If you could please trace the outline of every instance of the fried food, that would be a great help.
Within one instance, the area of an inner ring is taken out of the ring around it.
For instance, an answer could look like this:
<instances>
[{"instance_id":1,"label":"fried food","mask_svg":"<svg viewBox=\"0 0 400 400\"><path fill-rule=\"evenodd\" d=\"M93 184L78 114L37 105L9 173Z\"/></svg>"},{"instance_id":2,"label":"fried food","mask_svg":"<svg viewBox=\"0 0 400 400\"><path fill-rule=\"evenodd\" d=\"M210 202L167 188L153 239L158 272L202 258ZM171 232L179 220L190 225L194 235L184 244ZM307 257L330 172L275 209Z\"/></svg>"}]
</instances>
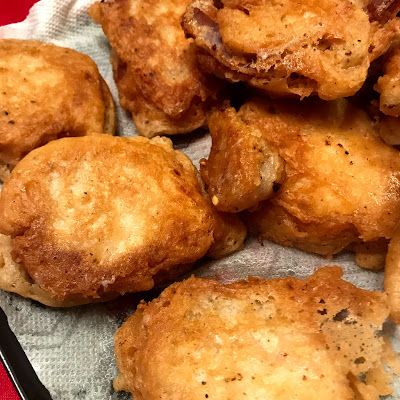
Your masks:
<instances>
[{"instance_id":1,"label":"fried food","mask_svg":"<svg viewBox=\"0 0 400 400\"><path fill-rule=\"evenodd\" d=\"M371 119L375 121L376 128L382 140L386 143L392 146L396 146L400 145L400 118L384 114L380 109L380 104L379 97L376 97L376 93L371 94L374 96L371 100L366 97L368 101L365 101L365 93L359 96L361 106L365 107ZM375 83L374 89L377 90L377 86ZM372 92L375 91L371 88ZM377 78L375 81L379 79Z\"/></svg>"},{"instance_id":2,"label":"fried food","mask_svg":"<svg viewBox=\"0 0 400 400\"><path fill-rule=\"evenodd\" d=\"M190 0L115 0L95 4L90 11L93 18L101 24L114 52L112 57L114 76L119 92L121 105L130 112L139 133L144 136L153 137L162 134L175 134L188 132L205 125L207 102L215 96L217 88L214 79L205 77L199 70L196 63L195 50L190 40L186 39L179 21Z\"/></svg>"},{"instance_id":3,"label":"fried food","mask_svg":"<svg viewBox=\"0 0 400 400\"><path fill-rule=\"evenodd\" d=\"M228 212L248 211L244 215L251 231L262 239L268 239L280 244L324 255L332 255L353 244L381 241L392 237L400 216L400 153L381 141L371 120L362 110L344 100L333 102L322 102L316 99L305 100L301 103L288 101L270 101L263 99L253 99L242 106L238 112L231 108L216 111L210 116L209 125L212 138L212 148L208 161L202 161L201 172L209 194L218 210Z\"/></svg>"},{"instance_id":4,"label":"fried food","mask_svg":"<svg viewBox=\"0 0 400 400\"><path fill-rule=\"evenodd\" d=\"M174 149L169 139L124 138L100 135L89 137L59 139L31 152L18 164L5 184L0 199L0 233L11 237L12 258L25 272L34 286L44 291L56 302L85 302L105 300L123 293L148 290L158 283L175 277L189 269L193 263L215 247L220 254L239 248L244 240L245 227L235 219L231 231L216 232L218 220L209 200L203 193L195 168L187 157ZM24 296L42 299L17 286L14 291ZM3 281L8 279L4 275L0 283L5 290L12 290Z\"/></svg>"},{"instance_id":5,"label":"fried food","mask_svg":"<svg viewBox=\"0 0 400 400\"><path fill-rule=\"evenodd\" d=\"M375 21L380 21L381 23L385 23L390 20L394 18L400 11L400 2L397 0L362 0L362 6L366 7L371 19Z\"/></svg>"},{"instance_id":6,"label":"fried food","mask_svg":"<svg viewBox=\"0 0 400 400\"><path fill-rule=\"evenodd\" d=\"M85 303L82 299L77 298L77 299L70 298L69 300L59 300L51 296L49 293L42 289L31 279L22 266L14 261L11 255L12 247L11 238L8 236L0 234L0 288L6 291L20 294L24 297L30 298L48 306L55 307L68 307L78 305Z\"/></svg>"},{"instance_id":7,"label":"fried food","mask_svg":"<svg viewBox=\"0 0 400 400\"><path fill-rule=\"evenodd\" d=\"M215 208L211 206L214 217L214 224L213 229L214 243L207 252L207 256L216 259L224 257L242 248L245 239L247 234L247 231L241 219L235 215L217 212Z\"/></svg>"},{"instance_id":8,"label":"fried food","mask_svg":"<svg viewBox=\"0 0 400 400\"><path fill-rule=\"evenodd\" d=\"M390 242L386 259L384 281L384 287L388 297L388 301L390 306L391 312L390 314L391 318L395 323L400 324L400 232L397 232Z\"/></svg>"},{"instance_id":9,"label":"fried food","mask_svg":"<svg viewBox=\"0 0 400 400\"><path fill-rule=\"evenodd\" d=\"M113 100L106 84L102 78L95 63L87 56L73 50L35 41L6 39L0 39L0 177L4 178L12 167L31 150L55 139L66 136L82 136L94 132L114 133L115 128L115 113Z\"/></svg>"},{"instance_id":10,"label":"fried food","mask_svg":"<svg viewBox=\"0 0 400 400\"><path fill-rule=\"evenodd\" d=\"M375 271L379 271L383 269L385 265L385 261L388 248L388 241L385 239L380 239L375 241L364 243L356 243L350 246L348 249L356 253L355 260L356 264L365 269Z\"/></svg>"},{"instance_id":11,"label":"fried food","mask_svg":"<svg viewBox=\"0 0 400 400\"><path fill-rule=\"evenodd\" d=\"M205 399L226 400L250 399L255 400L273 399L324 400L378 400L380 395L389 395L393 388L380 384L386 377L382 361L385 345L380 333L389 311L384 293L364 291L342 280L340 268L323 268L305 280L290 278L272 280L254 279L228 284L206 279L192 278L173 285L164 291L159 298L148 304L143 303L116 333L115 346L119 375L114 383L116 389L131 392L136 400L201 400Z\"/></svg>"},{"instance_id":12,"label":"fried food","mask_svg":"<svg viewBox=\"0 0 400 400\"><path fill-rule=\"evenodd\" d=\"M380 111L389 116L396 117L400 117L400 47L396 47L391 53L384 66L383 76L379 78L375 88L380 94L380 106L379 104Z\"/></svg>"},{"instance_id":13,"label":"fried food","mask_svg":"<svg viewBox=\"0 0 400 400\"><path fill-rule=\"evenodd\" d=\"M385 52L398 32L399 20L393 16L393 10L382 7L370 7L377 20L370 20L364 2L344 0L284 0L277 2L262 0L193 0L183 17L183 27L187 35L193 38L199 49L199 62L204 70L233 82L242 81L278 96L298 96L302 98L315 94L326 101L353 95L360 89L366 78L370 62Z\"/></svg>"},{"instance_id":14,"label":"fried food","mask_svg":"<svg viewBox=\"0 0 400 400\"><path fill-rule=\"evenodd\" d=\"M391 117L382 114L378 115L377 123L379 134L384 142L390 145L400 145L400 119L396 117Z\"/></svg>"},{"instance_id":15,"label":"fried food","mask_svg":"<svg viewBox=\"0 0 400 400\"><path fill-rule=\"evenodd\" d=\"M255 120L250 123L242 118L243 112L236 113L235 108L228 108L222 111L216 111L210 114L208 124L212 138L212 146L208 160L201 160L201 174L213 203L217 209L224 212L233 213L254 207L260 202L270 197L277 186L284 178L284 161L270 144L264 132L265 128L262 124Z\"/></svg>"}]
</instances>

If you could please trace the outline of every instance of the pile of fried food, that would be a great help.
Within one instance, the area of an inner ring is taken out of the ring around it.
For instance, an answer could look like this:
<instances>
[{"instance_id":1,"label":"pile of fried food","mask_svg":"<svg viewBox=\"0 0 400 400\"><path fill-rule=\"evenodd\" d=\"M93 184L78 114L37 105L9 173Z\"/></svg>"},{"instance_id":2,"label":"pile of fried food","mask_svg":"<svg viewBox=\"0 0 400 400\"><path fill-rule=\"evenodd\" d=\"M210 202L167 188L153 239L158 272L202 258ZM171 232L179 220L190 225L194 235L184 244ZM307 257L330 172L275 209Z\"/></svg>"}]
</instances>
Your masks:
<instances>
[{"instance_id":1,"label":"pile of fried food","mask_svg":"<svg viewBox=\"0 0 400 400\"><path fill-rule=\"evenodd\" d=\"M109 300L126 293L140 292L173 282L203 257L221 258L243 247L246 235L330 257L342 251L354 251L356 262L365 269L380 270L385 263L385 293L364 291L342 280L340 267L324 267L305 280L286 278L271 280L254 278L229 284L210 279L191 278L170 286L154 301L142 304L117 332L115 345L119 373L114 388L131 392L136 400L320 399L373 400L392 394L391 380L394 373L400 373L399 363L382 331L386 318L400 322L400 114L400 1L380 0L110 0L92 5L89 14L101 25L112 49L111 60L121 106L130 112L140 137L117 137L115 106L111 95L93 60L78 52L38 42L7 39L0 40L0 176L4 183L0 198L0 288L57 308ZM201 160L200 175L191 161L163 135L183 134L208 127L213 143L208 159Z\"/></svg>"}]
</instances>

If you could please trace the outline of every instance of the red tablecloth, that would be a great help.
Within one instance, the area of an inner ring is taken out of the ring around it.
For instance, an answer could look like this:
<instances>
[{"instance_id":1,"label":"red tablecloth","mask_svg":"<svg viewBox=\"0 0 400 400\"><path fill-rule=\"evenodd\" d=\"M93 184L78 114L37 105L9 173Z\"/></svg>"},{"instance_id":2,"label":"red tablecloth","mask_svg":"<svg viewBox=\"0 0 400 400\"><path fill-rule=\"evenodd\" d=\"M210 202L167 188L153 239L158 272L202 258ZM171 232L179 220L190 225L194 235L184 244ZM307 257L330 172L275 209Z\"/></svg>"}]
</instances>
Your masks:
<instances>
[{"instance_id":1,"label":"red tablecloth","mask_svg":"<svg viewBox=\"0 0 400 400\"><path fill-rule=\"evenodd\" d=\"M0 25L4 25L17 22L24 20L28 13L31 6L39 0L0 0Z\"/></svg>"},{"instance_id":2,"label":"red tablecloth","mask_svg":"<svg viewBox=\"0 0 400 400\"><path fill-rule=\"evenodd\" d=\"M0 362L0 400L20 400L20 398L18 394L3 365L1 361Z\"/></svg>"}]
</instances>

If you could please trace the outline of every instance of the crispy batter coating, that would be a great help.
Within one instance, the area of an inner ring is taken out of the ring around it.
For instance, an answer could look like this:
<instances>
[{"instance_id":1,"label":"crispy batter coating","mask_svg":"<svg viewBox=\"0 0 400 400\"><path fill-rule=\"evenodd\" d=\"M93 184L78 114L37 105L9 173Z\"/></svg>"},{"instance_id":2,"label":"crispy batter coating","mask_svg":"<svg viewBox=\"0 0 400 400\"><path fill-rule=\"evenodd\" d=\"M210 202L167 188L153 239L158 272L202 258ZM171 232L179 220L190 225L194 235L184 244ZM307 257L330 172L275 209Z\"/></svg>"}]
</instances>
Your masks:
<instances>
[{"instance_id":1,"label":"crispy batter coating","mask_svg":"<svg viewBox=\"0 0 400 400\"><path fill-rule=\"evenodd\" d=\"M361 243L355 243L349 246L349 250L356 252L355 260L356 264L365 269L376 271L379 271L383 269L385 265L385 261L389 242L385 239L380 239L371 242Z\"/></svg>"},{"instance_id":2,"label":"crispy batter coating","mask_svg":"<svg viewBox=\"0 0 400 400\"><path fill-rule=\"evenodd\" d=\"M400 11L400 2L397 0L361 0L364 6L366 5L369 14L371 19L377 21L384 23L395 17Z\"/></svg>"},{"instance_id":3,"label":"crispy batter coating","mask_svg":"<svg viewBox=\"0 0 400 400\"><path fill-rule=\"evenodd\" d=\"M244 104L238 112L231 108L216 112L211 116L210 125L213 143L209 160L203 163L201 172L216 208L224 211L241 210L244 204L249 210L245 215L249 228L263 239L269 239L278 243L325 255L337 253L352 243L368 242L391 237L400 217L400 153L381 141L371 121L365 113L344 100L326 103L318 100L305 100L301 103L287 101L283 102L255 99ZM283 164L283 174L274 167ZM275 192L263 190L262 187L275 188ZM256 141L254 132L261 136ZM274 171L265 175L264 170ZM266 168L263 163L270 164Z\"/></svg>"},{"instance_id":4,"label":"crispy batter coating","mask_svg":"<svg viewBox=\"0 0 400 400\"><path fill-rule=\"evenodd\" d=\"M214 225L213 229L214 237L214 242L207 253L207 256L216 259L226 256L242 248L245 239L247 234L247 231L242 221L238 216L230 214L217 212L217 210L212 206L212 210L214 217Z\"/></svg>"},{"instance_id":5,"label":"crispy batter coating","mask_svg":"<svg viewBox=\"0 0 400 400\"><path fill-rule=\"evenodd\" d=\"M400 145L400 119L396 117L387 116L381 113L378 115L377 126L378 130L381 137L387 144L392 145Z\"/></svg>"},{"instance_id":6,"label":"crispy batter coating","mask_svg":"<svg viewBox=\"0 0 400 400\"><path fill-rule=\"evenodd\" d=\"M398 231L391 240L388 249L385 266L384 285L385 292L388 297L388 302L390 306L390 317L396 324L400 324L400 254L400 231Z\"/></svg>"},{"instance_id":7,"label":"crispy batter coating","mask_svg":"<svg viewBox=\"0 0 400 400\"><path fill-rule=\"evenodd\" d=\"M140 134L151 138L160 134L173 134L189 132L204 125L206 116L207 100L216 94L216 83L211 78L207 78L197 69L195 51L190 40L186 39L180 24L180 19L184 12L189 0L115 0L95 4L91 9L91 16L101 24L114 52L113 59L114 77L119 90L121 105L131 113L136 126Z\"/></svg>"},{"instance_id":8,"label":"crispy batter coating","mask_svg":"<svg viewBox=\"0 0 400 400\"><path fill-rule=\"evenodd\" d=\"M83 302L106 299L114 295L151 289L156 283L174 277L189 269L191 264L206 254L216 240L221 254L240 247L245 235L245 228L238 221L228 234L236 240L233 244L221 234L214 238L217 220L208 198L204 196L195 168L186 156L174 150L169 139L121 138L104 135L97 135L92 137L59 139L31 152L18 164L5 184L0 199L0 232L12 237L12 256L14 261L20 264L33 282L57 301L79 300Z\"/></svg>"},{"instance_id":9,"label":"crispy batter coating","mask_svg":"<svg viewBox=\"0 0 400 400\"><path fill-rule=\"evenodd\" d=\"M130 391L136 400L201 400L205 399L226 400L250 399L255 400L275 399L324 400L371 400L390 393L391 389L386 387L382 390L378 382L373 380L371 375L385 375L382 360L385 344L379 333L389 312L384 293L364 291L342 280L340 268L323 268L305 280L290 278L272 280L254 279L228 284L206 279L192 278L173 285L164 291L159 298L148 304L142 303L133 316L128 319L117 332L115 342L117 362L120 373L114 384L116 389Z\"/></svg>"},{"instance_id":10,"label":"crispy batter coating","mask_svg":"<svg viewBox=\"0 0 400 400\"><path fill-rule=\"evenodd\" d=\"M99 73L96 64L87 56L73 50L35 41L6 39L0 39L0 177L6 175L8 167L12 168L19 160L31 150L59 137L70 136L82 136L94 132L114 133L115 127L115 118L114 105L109 89Z\"/></svg>"},{"instance_id":11,"label":"crispy batter coating","mask_svg":"<svg viewBox=\"0 0 400 400\"><path fill-rule=\"evenodd\" d=\"M60 300L53 297L47 292L44 290L31 279L22 266L14 261L11 256L12 246L11 238L8 236L0 234L0 289L10 292L16 293L24 297L30 298L48 306L55 307L67 307L84 304L88 302L92 302L92 300L85 301L81 298L71 298L67 300Z\"/></svg>"},{"instance_id":12,"label":"crispy batter coating","mask_svg":"<svg viewBox=\"0 0 400 400\"><path fill-rule=\"evenodd\" d=\"M358 98L361 105L365 107L371 119L375 121L376 128L382 140L386 143L392 146L396 146L400 145L400 118L384 114L380 108L381 106L379 96L377 96L373 89L377 90L377 82L375 86L371 86L371 90L369 95L364 92ZM392 101L395 99L394 92L390 92L390 97ZM375 82L380 79L377 76ZM385 92L389 95L389 90ZM365 103L365 99L367 99L367 103Z\"/></svg>"},{"instance_id":13,"label":"crispy batter coating","mask_svg":"<svg viewBox=\"0 0 400 400\"><path fill-rule=\"evenodd\" d=\"M284 171L284 163L279 155L264 136L264 128L255 124L249 124L240 117L232 107L220 112L213 112L208 119L208 124L212 138L212 148L208 161L201 160L201 175L208 188L209 194L218 210L226 212L238 212L256 206L259 202L268 198L272 195L275 185L283 179Z\"/></svg>"},{"instance_id":14,"label":"crispy batter coating","mask_svg":"<svg viewBox=\"0 0 400 400\"><path fill-rule=\"evenodd\" d=\"M295 95L302 98L316 93L322 99L330 100L353 95L360 89L366 78L370 62L386 51L398 31L399 20L393 17L387 22L383 17L376 21L370 20L363 1L335 0L282 0L278 1L256 0L194 0L188 8L183 18L183 26L186 33L193 38L200 50L199 61L203 69L231 81L242 81L275 95Z\"/></svg>"},{"instance_id":15,"label":"crispy batter coating","mask_svg":"<svg viewBox=\"0 0 400 400\"><path fill-rule=\"evenodd\" d=\"M379 78L375 88L380 94L380 106L379 104L380 111L389 116L396 117L400 117L400 47L396 47L389 56L384 66L383 75Z\"/></svg>"}]
</instances>

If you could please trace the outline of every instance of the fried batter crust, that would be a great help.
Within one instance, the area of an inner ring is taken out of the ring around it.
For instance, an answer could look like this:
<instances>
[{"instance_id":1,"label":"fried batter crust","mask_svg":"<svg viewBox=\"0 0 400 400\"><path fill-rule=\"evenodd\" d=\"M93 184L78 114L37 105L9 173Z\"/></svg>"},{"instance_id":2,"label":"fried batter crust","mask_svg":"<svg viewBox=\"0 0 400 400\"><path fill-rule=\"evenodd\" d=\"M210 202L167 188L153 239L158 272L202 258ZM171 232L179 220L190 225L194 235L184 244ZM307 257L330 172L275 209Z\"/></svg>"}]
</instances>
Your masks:
<instances>
[{"instance_id":1,"label":"fried batter crust","mask_svg":"<svg viewBox=\"0 0 400 400\"><path fill-rule=\"evenodd\" d=\"M68 301L70 302L59 301L51 296L32 281L24 270L23 267L14 261L11 256L11 238L0 234L0 288L7 291L19 294L31 299L36 300L46 305L53 307L61 307L77 305L82 303L78 301Z\"/></svg>"},{"instance_id":2,"label":"fried batter crust","mask_svg":"<svg viewBox=\"0 0 400 400\"><path fill-rule=\"evenodd\" d=\"M212 211L214 215L214 225L213 229L214 235L214 242L208 251L207 256L216 259L226 256L242 248L247 235L247 231L245 226L241 219L236 215L218 212L213 206Z\"/></svg>"},{"instance_id":3,"label":"fried batter crust","mask_svg":"<svg viewBox=\"0 0 400 400\"><path fill-rule=\"evenodd\" d=\"M366 3L362 5L367 8L369 14L371 19L377 21L384 23L392 19L397 15L400 10L400 2L397 0L361 0L362 3Z\"/></svg>"},{"instance_id":4,"label":"fried batter crust","mask_svg":"<svg viewBox=\"0 0 400 400\"><path fill-rule=\"evenodd\" d=\"M109 89L100 75L96 65L89 57L73 50L35 41L7 39L0 39L0 168L2 172L0 177L4 178L7 173L6 167L12 168L19 160L31 150L44 144L51 140L66 136L82 136L94 132L114 133L115 127L115 116L114 105Z\"/></svg>"},{"instance_id":5,"label":"fried batter crust","mask_svg":"<svg viewBox=\"0 0 400 400\"><path fill-rule=\"evenodd\" d=\"M190 0L141 0L137 1L127 0L116 0L93 5L90 12L93 18L101 24L114 52L113 61L114 77L119 90L121 105L130 112L140 134L149 137L164 134L186 133L204 125L206 116L206 100L215 95L216 89L214 80L206 78L199 70L196 63L195 50L190 40L186 39L179 21Z\"/></svg>"},{"instance_id":6,"label":"fried batter crust","mask_svg":"<svg viewBox=\"0 0 400 400\"><path fill-rule=\"evenodd\" d=\"M386 51L398 31L400 20L393 18L386 22L370 21L363 4L346 0L284 0L273 2L265 0L223 0L216 2L212 0L193 0L183 17L183 26L186 33L194 39L195 43L200 49L199 62L204 70L231 81L242 81L275 95L294 95L302 98L316 93L322 99L331 100L352 95L359 90L366 78L370 62Z\"/></svg>"},{"instance_id":7,"label":"fried batter crust","mask_svg":"<svg viewBox=\"0 0 400 400\"><path fill-rule=\"evenodd\" d=\"M221 234L217 235L215 212L201 188L195 168L186 156L174 150L169 139L120 138L103 135L88 137L60 139L33 151L18 164L5 184L0 199L0 233L12 236L12 254L14 261L21 265L36 285L58 300L68 300L72 295L87 299L95 299L110 295L150 289L166 275L169 279L190 268L190 264L202 257L216 240L221 242L219 251L223 253L240 247L244 239L245 229L238 221L230 234L237 239L233 245Z\"/></svg>"},{"instance_id":8,"label":"fried batter crust","mask_svg":"<svg viewBox=\"0 0 400 400\"><path fill-rule=\"evenodd\" d=\"M375 88L380 94L380 110L385 114L389 116L396 117L400 117L400 47L396 47L390 54L384 66L383 76L379 78Z\"/></svg>"},{"instance_id":9,"label":"fried batter crust","mask_svg":"<svg viewBox=\"0 0 400 400\"><path fill-rule=\"evenodd\" d=\"M238 212L255 206L261 201L270 197L273 193L274 185L282 180L284 172L283 161L270 145L264 136L263 127L244 122L232 107L222 112L212 112L208 120L208 124L212 138L212 148L208 160L202 160L200 165L202 177L208 189L209 194L218 210L226 212Z\"/></svg>"},{"instance_id":10,"label":"fried batter crust","mask_svg":"<svg viewBox=\"0 0 400 400\"><path fill-rule=\"evenodd\" d=\"M115 339L115 348L119 374L114 384L116 389L130 391L136 400L201 400L205 399L226 400L253 399L344 400L379 399L379 384L369 383L369 375L377 371L384 374L382 358L385 344L379 333L389 312L384 293L364 291L342 280L340 268L323 268L305 280L290 278L272 280L254 279L228 284L206 279L192 278L173 285L164 291L159 298L148 304L142 303L134 314L118 330ZM376 395L370 397L359 395L359 391ZM366 383L357 378L363 373Z\"/></svg>"},{"instance_id":11,"label":"fried batter crust","mask_svg":"<svg viewBox=\"0 0 400 400\"><path fill-rule=\"evenodd\" d=\"M353 242L363 241L367 242L392 236L400 215L400 153L381 141L366 113L344 101L326 103L316 100L308 100L301 103L270 101L262 99L255 99L243 105L238 112L231 108L215 112L211 117L211 124L213 143L209 159L202 166L202 174L217 208L232 210L240 204L245 204L249 211L244 214L250 230L264 239L269 239L281 244L325 255L337 253ZM283 165L284 174L270 175L266 182L261 179L262 173L260 166L264 162L271 165L271 161L278 158ZM270 186L275 183L276 193L262 192L260 185ZM259 141L254 140L253 131L261 132ZM232 139L228 139L224 124L230 132ZM264 153L259 149L269 149Z\"/></svg>"}]
</instances>

